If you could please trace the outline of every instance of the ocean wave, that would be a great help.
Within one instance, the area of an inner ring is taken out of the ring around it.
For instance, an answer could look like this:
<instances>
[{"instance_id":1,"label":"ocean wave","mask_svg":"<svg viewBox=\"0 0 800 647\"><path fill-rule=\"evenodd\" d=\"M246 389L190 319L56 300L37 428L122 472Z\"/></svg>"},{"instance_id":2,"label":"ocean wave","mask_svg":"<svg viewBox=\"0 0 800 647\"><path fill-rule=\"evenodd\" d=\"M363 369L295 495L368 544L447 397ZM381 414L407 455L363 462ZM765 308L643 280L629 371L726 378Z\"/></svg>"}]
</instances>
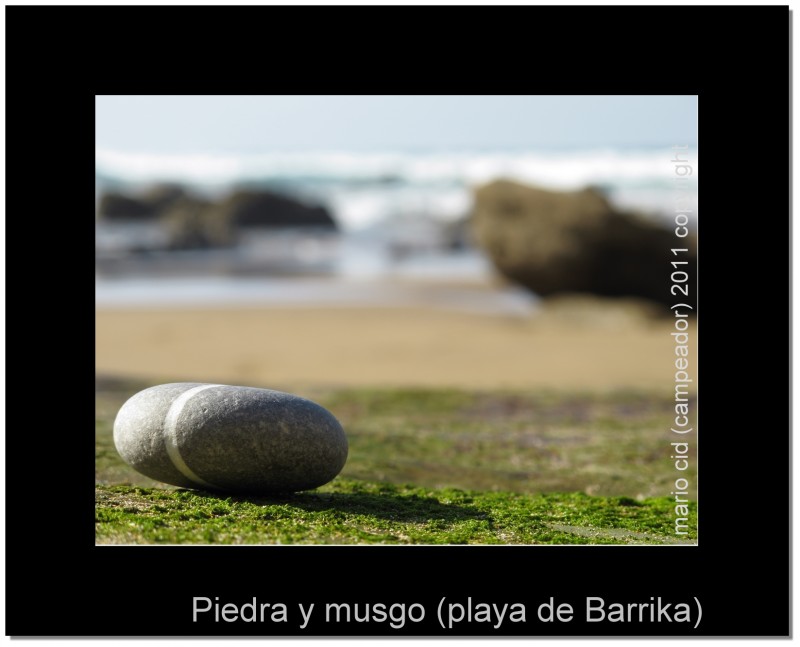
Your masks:
<instances>
[{"instance_id":1,"label":"ocean wave","mask_svg":"<svg viewBox=\"0 0 800 647\"><path fill-rule=\"evenodd\" d=\"M605 149L560 151L426 152L386 152L364 153L334 152L274 153L255 155L179 155L131 153L100 149L95 152L97 177L133 183L175 181L209 189L249 183L276 187L329 205L345 229L360 229L389 218L419 215L447 220L463 216L470 207L472 187L500 177L560 190L572 190L591 185L600 187L623 206L653 212L669 211L674 175L671 148L666 147L628 150ZM693 188L697 183L696 149L688 154L694 162Z\"/></svg>"},{"instance_id":2,"label":"ocean wave","mask_svg":"<svg viewBox=\"0 0 800 647\"><path fill-rule=\"evenodd\" d=\"M124 180L135 181L173 180L191 182L219 182L224 183L257 179L299 179L333 182L368 182L389 183L396 181L418 184L468 183L483 183L499 176L564 187L609 182L637 182L669 179L672 170L670 149L641 150L615 150L611 149L555 152L431 153L352 153L334 152L245 155L183 155L128 153L100 149L96 151L96 165L98 172Z\"/></svg>"}]
</instances>

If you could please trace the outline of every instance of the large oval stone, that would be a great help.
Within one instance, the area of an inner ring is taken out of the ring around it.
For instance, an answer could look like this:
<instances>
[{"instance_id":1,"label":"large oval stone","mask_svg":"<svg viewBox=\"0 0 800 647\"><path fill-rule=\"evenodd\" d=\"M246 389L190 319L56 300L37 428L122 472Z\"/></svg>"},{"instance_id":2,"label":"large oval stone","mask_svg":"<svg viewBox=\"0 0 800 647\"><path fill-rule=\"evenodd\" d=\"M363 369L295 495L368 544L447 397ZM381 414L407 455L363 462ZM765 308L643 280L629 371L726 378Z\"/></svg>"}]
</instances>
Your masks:
<instances>
[{"instance_id":1,"label":"large oval stone","mask_svg":"<svg viewBox=\"0 0 800 647\"><path fill-rule=\"evenodd\" d=\"M334 478L344 466L348 451L347 439L339 422L329 411L308 399L278 391L248 387L193 383L171 383L148 388L131 397L121 408L114 423L114 442L121 457L137 471L153 479L182 487L245 493L272 493L301 491L321 486Z\"/></svg>"}]
</instances>

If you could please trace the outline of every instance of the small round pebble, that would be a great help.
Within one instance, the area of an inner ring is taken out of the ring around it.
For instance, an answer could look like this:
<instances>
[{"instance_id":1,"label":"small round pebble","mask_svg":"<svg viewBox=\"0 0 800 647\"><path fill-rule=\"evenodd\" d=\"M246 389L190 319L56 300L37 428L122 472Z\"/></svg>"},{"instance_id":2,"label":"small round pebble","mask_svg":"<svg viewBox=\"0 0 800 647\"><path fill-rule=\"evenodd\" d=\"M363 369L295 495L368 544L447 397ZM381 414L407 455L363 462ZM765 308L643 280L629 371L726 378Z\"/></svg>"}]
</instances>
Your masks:
<instances>
[{"instance_id":1,"label":"small round pebble","mask_svg":"<svg viewBox=\"0 0 800 647\"><path fill-rule=\"evenodd\" d=\"M316 488L332 480L342 469L347 459L348 443L342 426L328 410L307 399L279 391L247 387L196 383L173 383L155 386L137 393L121 407L114 424L114 442L121 457L138 472L158 481L188 488L247 493L275 493L300 491Z\"/></svg>"}]
</instances>

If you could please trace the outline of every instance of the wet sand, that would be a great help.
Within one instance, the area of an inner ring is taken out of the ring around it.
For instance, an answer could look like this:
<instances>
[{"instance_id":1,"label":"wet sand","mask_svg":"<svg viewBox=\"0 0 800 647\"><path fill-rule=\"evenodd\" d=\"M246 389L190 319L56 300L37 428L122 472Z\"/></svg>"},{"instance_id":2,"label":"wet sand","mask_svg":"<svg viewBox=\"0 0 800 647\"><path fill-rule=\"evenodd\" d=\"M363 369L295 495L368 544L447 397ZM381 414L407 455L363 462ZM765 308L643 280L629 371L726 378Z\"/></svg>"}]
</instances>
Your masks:
<instances>
[{"instance_id":1,"label":"wet sand","mask_svg":"<svg viewBox=\"0 0 800 647\"><path fill-rule=\"evenodd\" d=\"M358 386L447 386L484 389L500 388L592 390L639 389L672 393L675 356L671 319L651 320L635 310L564 306L527 316L473 314L411 307L309 307L299 308L283 307L161 308L104 308L96 312L96 369L98 374L146 378L161 381L195 381L233 383L279 388ZM689 330L693 352L696 347L695 323Z\"/></svg>"}]
</instances>

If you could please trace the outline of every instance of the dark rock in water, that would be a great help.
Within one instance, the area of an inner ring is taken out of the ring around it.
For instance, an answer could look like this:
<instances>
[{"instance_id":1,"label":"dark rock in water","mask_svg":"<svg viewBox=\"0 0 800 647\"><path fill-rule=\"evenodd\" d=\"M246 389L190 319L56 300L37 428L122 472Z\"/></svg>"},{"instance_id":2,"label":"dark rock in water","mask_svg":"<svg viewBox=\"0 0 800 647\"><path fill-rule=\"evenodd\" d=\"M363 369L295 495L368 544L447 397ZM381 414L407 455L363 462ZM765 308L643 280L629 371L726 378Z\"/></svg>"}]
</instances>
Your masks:
<instances>
[{"instance_id":1,"label":"dark rock in water","mask_svg":"<svg viewBox=\"0 0 800 647\"><path fill-rule=\"evenodd\" d=\"M100 200L99 207L99 214L104 218L110 220L142 219L149 218L155 218L158 214L150 205L141 199L130 195L119 192L111 191L103 194Z\"/></svg>"},{"instance_id":2,"label":"dark rock in water","mask_svg":"<svg viewBox=\"0 0 800 647\"><path fill-rule=\"evenodd\" d=\"M229 195L218 207L223 218L235 227L301 227L310 226L336 229L336 224L329 212L322 206L308 206L294 199L267 191L251 190L238 190Z\"/></svg>"},{"instance_id":3,"label":"dark rock in water","mask_svg":"<svg viewBox=\"0 0 800 647\"><path fill-rule=\"evenodd\" d=\"M330 481L341 471L347 459L348 443L342 427L332 414L312 401L283 392L256 388L194 383L175 383L156 386L137 393L122 406L114 423L114 439L117 450L125 461L142 474L159 481L183 487L246 493L269 493L301 491L318 487Z\"/></svg>"},{"instance_id":4,"label":"dark rock in water","mask_svg":"<svg viewBox=\"0 0 800 647\"><path fill-rule=\"evenodd\" d=\"M109 220L115 220L157 218L169 207L185 195L185 191L180 185L172 184L159 184L152 187L142 194L137 195L116 191L109 191L104 193L101 198L99 208L100 215Z\"/></svg>"},{"instance_id":5,"label":"dark rock in water","mask_svg":"<svg viewBox=\"0 0 800 647\"><path fill-rule=\"evenodd\" d=\"M695 305L695 290L690 285L690 298L677 301L670 291L671 260L690 260L687 271L691 277L696 277L696 254L678 259L672 256L670 248L695 246L675 237L672 231L638 215L614 210L602 194L593 189L571 192L548 191L500 179L477 190L472 222L476 242L486 251L501 274L542 296L564 293L588 293L609 297L636 296L667 304L682 302Z\"/></svg>"}]
</instances>

